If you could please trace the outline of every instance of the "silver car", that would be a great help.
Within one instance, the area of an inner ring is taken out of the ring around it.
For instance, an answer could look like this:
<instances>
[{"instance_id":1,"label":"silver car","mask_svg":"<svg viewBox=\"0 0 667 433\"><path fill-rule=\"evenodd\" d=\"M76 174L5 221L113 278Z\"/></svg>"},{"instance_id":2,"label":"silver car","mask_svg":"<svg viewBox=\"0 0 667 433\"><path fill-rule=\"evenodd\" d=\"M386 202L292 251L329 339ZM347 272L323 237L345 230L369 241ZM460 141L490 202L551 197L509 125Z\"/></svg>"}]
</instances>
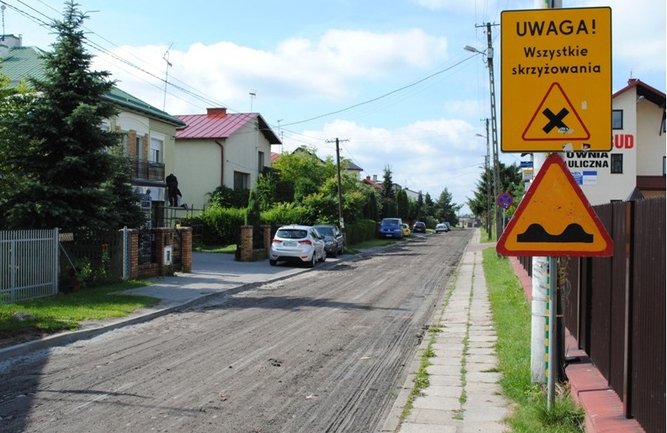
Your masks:
<instances>
[{"instance_id":1,"label":"silver car","mask_svg":"<svg viewBox=\"0 0 667 433\"><path fill-rule=\"evenodd\" d=\"M271 266L275 266L279 261L303 263L310 267L314 267L316 262L324 262L326 257L324 237L312 226L296 225L281 226L277 231L271 244L269 262Z\"/></svg>"}]
</instances>

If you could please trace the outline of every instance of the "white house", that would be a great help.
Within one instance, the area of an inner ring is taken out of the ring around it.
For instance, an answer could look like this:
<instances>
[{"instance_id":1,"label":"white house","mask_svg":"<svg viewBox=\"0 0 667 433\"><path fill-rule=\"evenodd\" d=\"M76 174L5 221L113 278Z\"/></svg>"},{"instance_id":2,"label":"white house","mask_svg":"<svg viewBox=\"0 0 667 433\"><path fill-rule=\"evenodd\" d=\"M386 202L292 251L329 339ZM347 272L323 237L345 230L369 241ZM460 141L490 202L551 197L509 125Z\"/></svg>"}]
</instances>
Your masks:
<instances>
[{"instance_id":1,"label":"white house","mask_svg":"<svg viewBox=\"0 0 667 433\"><path fill-rule=\"evenodd\" d=\"M666 151L665 128L665 93L658 90L636 79L630 79L627 86L612 95L612 149L608 152L565 152L564 159L575 179L581 187L589 202L594 205L631 199L665 196L665 165Z\"/></svg>"},{"instance_id":2,"label":"white house","mask_svg":"<svg viewBox=\"0 0 667 433\"><path fill-rule=\"evenodd\" d=\"M260 173L271 166L271 145L282 143L259 113L227 113L226 108L208 108L206 114L176 116L187 125L176 132L174 167L172 173L178 178L178 187L182 195L182 201L191 208L202 209L208 202L208 195L221 185L236 190L249 190L254 188Z\"/></svg>"}]
</instances>

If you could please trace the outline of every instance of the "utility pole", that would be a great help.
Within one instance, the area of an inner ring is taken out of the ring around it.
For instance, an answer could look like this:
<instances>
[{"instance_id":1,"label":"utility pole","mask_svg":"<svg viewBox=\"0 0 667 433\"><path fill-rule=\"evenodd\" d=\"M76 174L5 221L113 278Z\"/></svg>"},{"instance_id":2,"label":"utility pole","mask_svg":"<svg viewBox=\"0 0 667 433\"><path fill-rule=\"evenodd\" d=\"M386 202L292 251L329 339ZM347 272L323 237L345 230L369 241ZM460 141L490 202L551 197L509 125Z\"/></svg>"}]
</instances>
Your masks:
<instances>
[{"instance_id":1,"label":"utility pole","mask_svg":"<svg viewBox=\"0 0 667 433\"><path fill-rule=\"evenodd\" d=\"M343 211L342 194L341 168L340 165L340 141L349 141L349 139L340 140L339 138L335 138L333 141L336 144L336 155L337 173L338 195L338 206L339 220L339 224L341 231L345 232L344 225ZM327 140L327 142L332 142L331 140Z\"/></svg>"},{"instance_id":2,"label":"utility pole","mask_svg":"<svg viewBox=\"0 0 667 433\"><path fill-rule=\"evenodd\" d=\"M497 125L495 87L493 58L494 54L492 43L492 38L491 23L486 23L487 43L487 65L489 73L490 98L492 143L493 157L494 181L494 196L496 199L501 192L499 165L499 155ZM493 206L495 210L496 228L496 239L500 238L503 228L500 208L494 200Z\"/></svg>"},{"instance_id":3,"label":"utility pole","mask_svg":"<svg viewBox=\"0 0 667 433\"><path fill-rule=\"evenodd\" d=\"M491 179L489 178L490 166L489 130L489 118L485 119L486 143L485 168L487 201L486 206L487 211L486 222L486 227L489 238L491 235L491 209L495 206L494 201L491 195Z\"/></svg>"},{"instance_id":4,"label":"utility pole","mask_svg":"<svg viewBox=\"0 0 667 433\"><path fill-rule=\"evenodd\" d=\"M489 73L491 123L491 138L493 154L493 194L496 199L500 193L500 182L497 126L495 84L493 59L494 53L492 42L493 42L491 27L498 24L487 23L482 25L476 25L477 28L481 27L486 28L487 40L487 48L484 52L480 51L473 47L465 45L464 49L472 52L486 55L487 62L487 66ZM496 238L499 239L503 229L499 206L494 202L496 229Z\"/></svg>"}]
</instances>

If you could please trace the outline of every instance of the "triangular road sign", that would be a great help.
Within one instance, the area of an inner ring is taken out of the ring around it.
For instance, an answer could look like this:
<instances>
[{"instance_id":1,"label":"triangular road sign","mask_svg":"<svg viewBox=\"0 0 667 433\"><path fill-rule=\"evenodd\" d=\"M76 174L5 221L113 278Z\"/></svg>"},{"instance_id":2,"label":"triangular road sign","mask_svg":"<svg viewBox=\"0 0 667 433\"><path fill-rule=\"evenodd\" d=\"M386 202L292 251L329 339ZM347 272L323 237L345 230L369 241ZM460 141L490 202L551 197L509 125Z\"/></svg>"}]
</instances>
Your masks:
<instances>
[{"instance_id":1,"label":"triangular road sign","mask_svg":"<svg viewBox=\"0 0 667 433\"><path fill-rule=\"evenodd\" d=\"M580 117L577 111L559 84L554 82L550 87L534 113L522 135L523 140L528 141L551 141L574 140L586 140L590 139L590 134Z\"/></svg>"},{"instance_id":2,"label":"triangular road sign","mask_svg":"<svg viewBox=\"0 0 667 433\"><path fill-rule=\"evenodd\" d=\"M497 253L508 256L547 256L551 257L564 256L611 256L613 252L613 241L597 216L560 156L552 153L546 160L497 243Z\"/></svg>"}]
</instances>

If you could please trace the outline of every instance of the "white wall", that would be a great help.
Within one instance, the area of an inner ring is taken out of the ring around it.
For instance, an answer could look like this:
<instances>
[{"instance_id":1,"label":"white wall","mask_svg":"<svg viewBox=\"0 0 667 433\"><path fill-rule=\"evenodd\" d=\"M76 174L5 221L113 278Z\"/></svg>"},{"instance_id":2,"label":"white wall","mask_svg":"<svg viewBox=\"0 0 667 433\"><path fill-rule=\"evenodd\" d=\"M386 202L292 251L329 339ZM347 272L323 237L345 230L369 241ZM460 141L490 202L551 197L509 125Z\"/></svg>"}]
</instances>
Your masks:
<instances>
[{"instance_id":1,"label":"white wall","mask_svg":"<svg viewBox=\"0 0 667 433\"><path fill-rule=\"evenodd\" d=\"M216 189L220 184L221 160L221 148L214 141L192 140L180 140L175 147L175 154L173 174L177 177L182 195L182 202L196 209L202 209L208 200L207 193Z\"/></svg>"},{"instance_id":2,"label":"white wall","mask_svg":"<svg viewBox=\"0 0 667 433\"><path fill-rule=\"evenodd\" d=\"M605 204L613 200L625 200L630 196L636 185L637 167L637 148L645 144L640 142L637 135L636 114L636 90L632 88L614 98L612 102L613 109L623 109L623 130L612 130L612 148L610 152L566 152L564 158L571 172L579 184L591 205ZM611 173L611 154L623 154L623 174Z\"/></svg>"},{"instance_id":3,"label":"white wall","mask_svg":"<svg viewBox=\"0 0 667 433\"><path fill-rule=\"evenodd\" d=\"M666 137L660 128L662 121L663 109L651 102L645 99L637 102L637 108L638 124L637 128L638 138L638 142L642 144L637 149L637 156L638 160L637 173L640 176L663 176L663 160L666 154Z\"/></svg>"}]
</instances>

